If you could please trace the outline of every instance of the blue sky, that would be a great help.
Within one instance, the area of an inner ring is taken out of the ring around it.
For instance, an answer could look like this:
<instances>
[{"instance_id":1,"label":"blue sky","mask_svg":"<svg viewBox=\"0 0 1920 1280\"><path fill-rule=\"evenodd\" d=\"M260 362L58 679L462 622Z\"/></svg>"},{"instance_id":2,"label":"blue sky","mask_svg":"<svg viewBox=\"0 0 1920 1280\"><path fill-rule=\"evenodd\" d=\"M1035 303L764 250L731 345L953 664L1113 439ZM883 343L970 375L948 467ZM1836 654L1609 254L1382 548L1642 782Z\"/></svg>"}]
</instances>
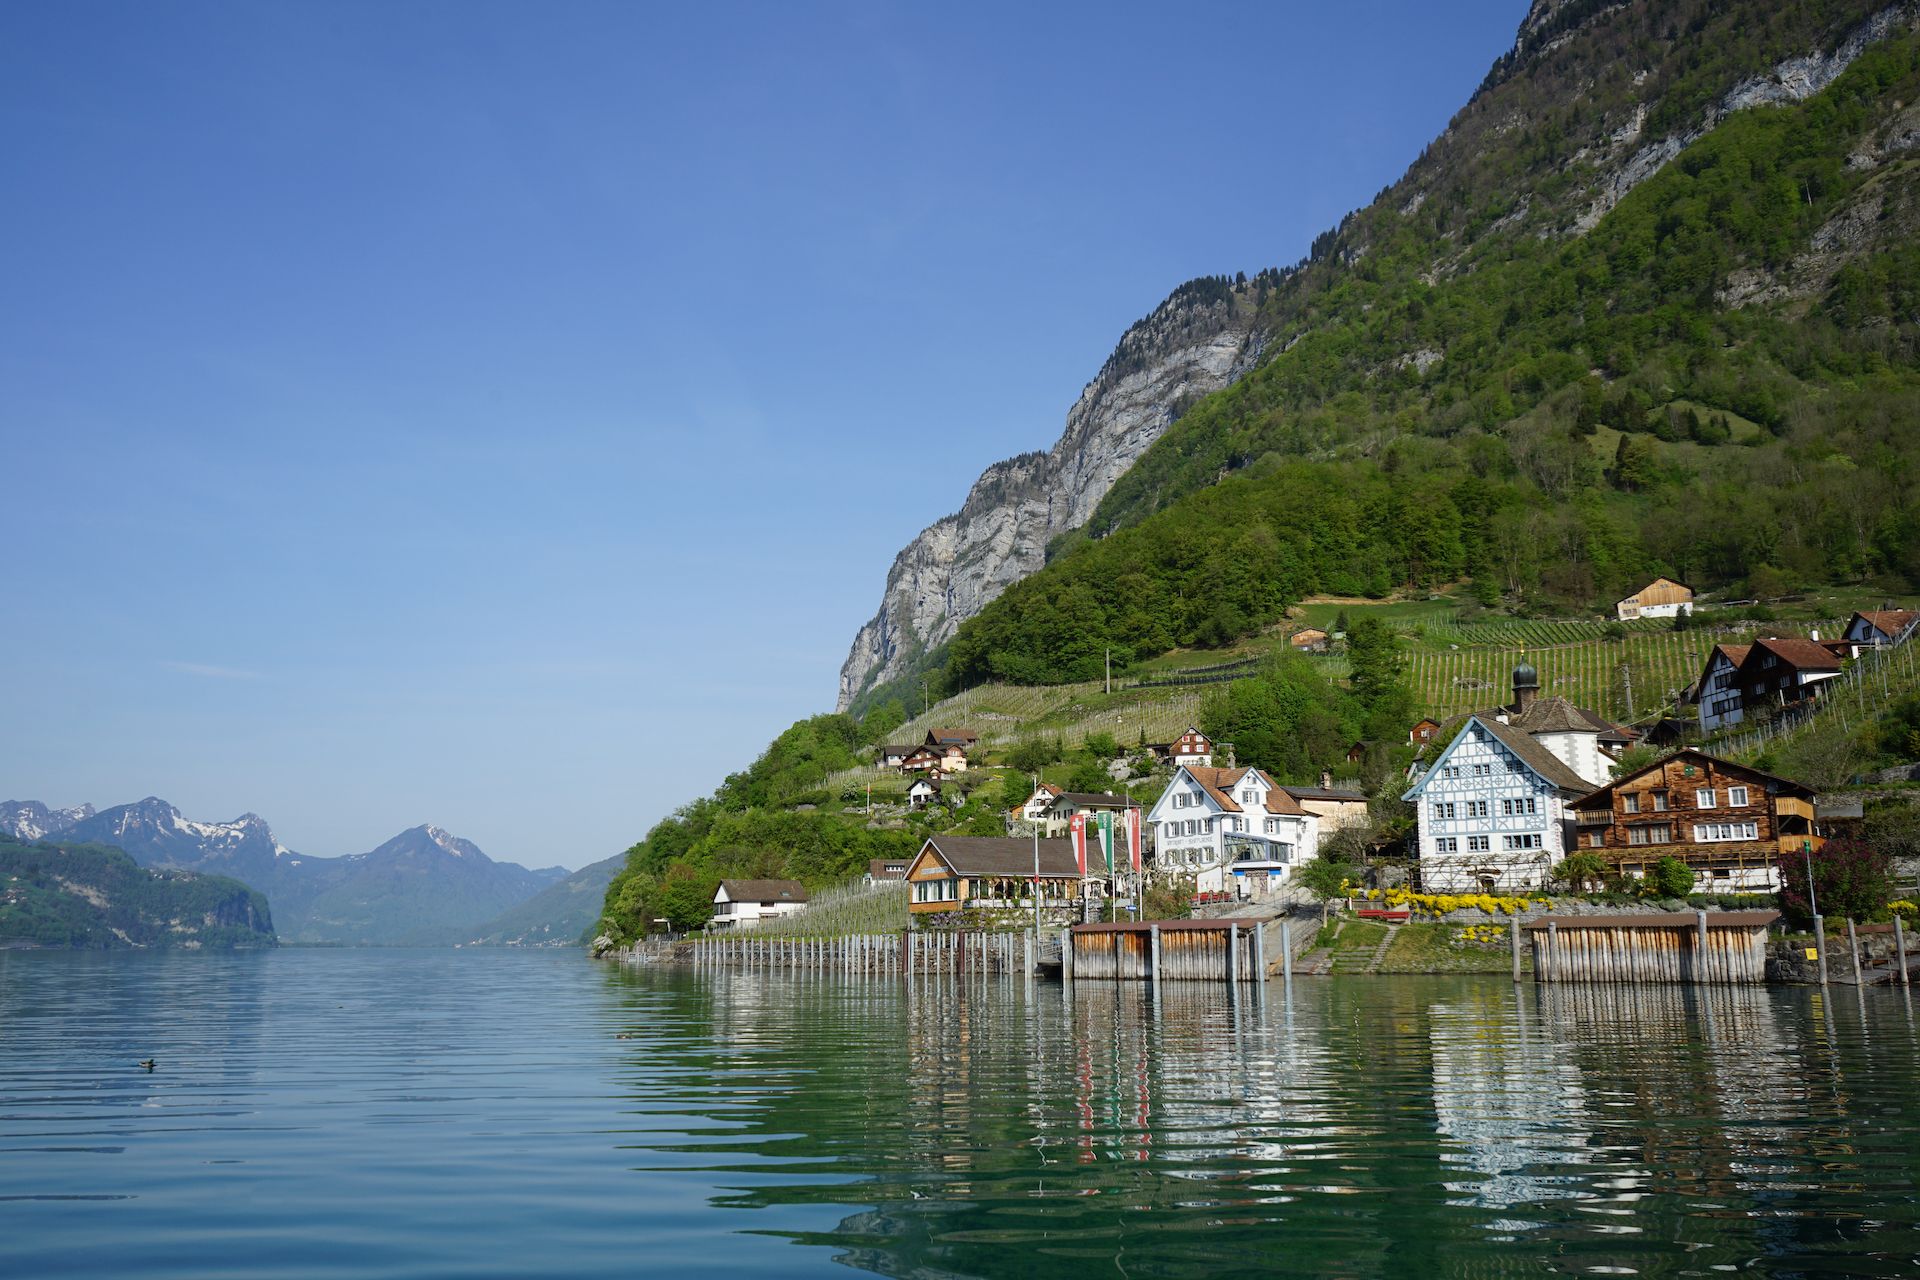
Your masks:
<instances>
[{"instance_id":1,"label":"blue sky","mask_svg":"<svg viewBox=\"0 0 1920 1280\"><path fill-rule=\"evenodd\" d=\"M157 793L202 819L259 811L288 845L316 856L365 851L403 827L432 820L514 861L577 866L623 849L676 805L709 790L794 718L831 707L838 668L903 542L957 505L983 465L1054 441L1069 406L1125 328L1188 277L1292 263L1315 235L1398 176L1510 43L1526 3L1175 6L78 3L0 9L0 268L0 452L5 480L5 622L0 627L0 796L105 806Z\"/></svg>"}]
</instances>

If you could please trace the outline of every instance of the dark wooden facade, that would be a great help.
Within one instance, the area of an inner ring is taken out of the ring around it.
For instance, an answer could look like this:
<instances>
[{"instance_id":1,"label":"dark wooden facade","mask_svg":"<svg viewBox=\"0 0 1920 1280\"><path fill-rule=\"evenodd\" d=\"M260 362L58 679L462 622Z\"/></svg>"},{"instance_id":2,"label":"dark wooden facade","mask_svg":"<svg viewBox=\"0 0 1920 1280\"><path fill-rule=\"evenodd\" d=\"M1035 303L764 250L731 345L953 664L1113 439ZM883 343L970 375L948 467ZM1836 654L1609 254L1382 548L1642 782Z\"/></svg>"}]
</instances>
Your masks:
<instances>
[{"instance_id":1,"label":"dark wooden facade","mask_svg":"<svg viewBox=\"0 0 1920 1280\"><path fill-rule=\"evenodd\" d=\"M1696 872L1696 890L1711 892L1767 891L1777 886L1776 866L1781 855L1799 853L1804 841L1821 842L1813 833L1814 794L1801 784L1692 750L1682 750L1575 801L1578 851L1601 851L1619 871L1638 876L1657 858L1675 856Z\"/></svg>"}]
</instances>

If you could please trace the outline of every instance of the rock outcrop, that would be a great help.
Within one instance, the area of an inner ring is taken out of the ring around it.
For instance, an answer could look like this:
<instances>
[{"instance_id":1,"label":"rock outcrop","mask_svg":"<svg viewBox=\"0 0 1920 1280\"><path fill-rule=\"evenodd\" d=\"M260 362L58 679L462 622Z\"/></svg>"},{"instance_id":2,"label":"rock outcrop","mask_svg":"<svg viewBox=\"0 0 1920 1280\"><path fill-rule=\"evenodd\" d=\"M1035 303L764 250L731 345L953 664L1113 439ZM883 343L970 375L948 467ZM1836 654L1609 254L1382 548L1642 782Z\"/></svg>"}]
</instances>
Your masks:
<instances>
[{"instance_id":1,"label":"rock outcrop","mask_svg":"<svg viewBox=\"0 0 1920 1280\"><path fill-rule=\"evenodd\" d=\"M1065 431L1050 452L1022 455L990 466L976 481L959 511L931 525L898 554L888 575L880 611L860 630L841 672L837 705L844 710L864 691L904 674L919 656L940 644L1013 583L1043 566L1051 539L1084 525L1107 490L1190 404L1236 380L1259 356L1263 339L1256 322L1256 285L1231 285L1217 278L1183 284L1149 316L1132 326L1068 413Z\"/></svg>"}]
</instances>

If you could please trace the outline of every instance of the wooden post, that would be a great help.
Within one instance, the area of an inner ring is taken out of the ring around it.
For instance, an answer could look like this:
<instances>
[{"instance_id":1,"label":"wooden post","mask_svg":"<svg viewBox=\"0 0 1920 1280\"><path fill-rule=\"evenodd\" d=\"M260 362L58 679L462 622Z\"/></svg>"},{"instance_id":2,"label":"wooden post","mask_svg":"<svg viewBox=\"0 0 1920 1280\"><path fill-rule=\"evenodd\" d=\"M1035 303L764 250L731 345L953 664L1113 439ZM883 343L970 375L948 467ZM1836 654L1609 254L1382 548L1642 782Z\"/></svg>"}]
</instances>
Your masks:
<instances>
[{"instance_id":1,"label":"wooden post","mask_svg":"<svg viewBox=\"0 0 1920 1280\"><path fill-rule=\"evenodd\" d=\"M1857 934L1854 919L1847 917L1847 926L1854 978L1856 987L1864 985L1861 969L1859 948L1857 940Z\"/></svg>"},{"instance_id":2,"label":"wooden post","mask_svg":"<svg viewBox=\"0 0 1920 1280\"><path fill-rule=\"evenodd\" d=\"M1263 983L1267 976L1267 965L1264 941L1264 921L1255 923L1253 934L1253 980L1258 983Z\"/></svg>"},{"instance_id":3,"label":"wooden post","mask_svg":"<svg viewBox=\"0 0 1920 1280\"><path fill-rule=\"evenodd\" d=\"M1820 982L1823 987L1828 985L1828 977L1824 925L1824 918L1817 914L1813 918L1816 956L1818 963Z\"/></svg>"},{"instance_id":4,"label":"wooden post","mask_svg":"<svg viewBox=\"0 0 1920 1280\"><path fill-rule=\"evenodd\" d=\"M1237 924L1230 924L1227 939L1227 979L1230 985L1239 981L1239 932Z\"/></svg>"},{"instance_id":5,"label":"wooden post","mask_svg":"<svg viewBox=\"0 0 1920 1280\"><path fill-rule=\"evenodd\" d=\"M1696 952L1693 977L1696 984L1705 983L1708 952L1708 930L1705 909L1696 909Z\"/></svg>"},{"instance_id":6,"label":"wooden post","mask_svg":"<svg viewBox=\"0 0 1920 1280\"><path fill-rule=\"evenodd\" d=\"M1516 985L1522 981L1522 965L1520 949L1520 925L1517 915L1510 919L1510 942L1512 973L1512 980Z\"/></svg>"},{"instance_id":7,"label":"wooden post","mask_svg":"<svg viewBox=\"0 0 1920 1280\"><path fill-rule=\"evenodd\" d=\"M1284 981L1290 987L1293 975L1293 962L1290 931L1290 920L1282 919L1281 924L1281 944L1283 955L1283 967Z\"/></svg>"},{"instance_id":8,"label":"wooden post","mask_svg":"<svg viewBox=\"0 0 1920 1280\"><path fill-rule=\"evenodd\" d=\"M1537 980L1550 981L1557 977L1557 922L1549 919L1546 946L1543 956L1545 962L1541 967L1544 972L1536 975Z\"/></svg>"},{"instance_id":9,"label":"wooden post","mask_svg":"<svg viewBox=\"0 0 1920 1280\"><path fill-rule=\"evenodd\" d=\"M1150 960L1149 977L1156 987L1160 979L1161 957L1161 940L1160 927L1156 924L1152 924L1149 929L1150 939Z\"/></svg>"},{"instance_id":10,"label":"wooden post","mask_svg":"<svg viewBox=\"0 0 1920 1280\"><path fill-rule=\"evenodd\" d=\"M1903 924L1900 913L1894 913L1895 961L1899 980L1902 985L1911 985L1907 966Z\"/></svg>"},{"instance_id":11,"label":"wooden post","mask_svg":"<svg viewBox=\"0 0 1920 1280\"><path fill-rule=\"evenodd\" d=\"M1074 980L1072 932L1070 928L1061 931L1063 984L1070 987Z\"/></svg>"}]
</instances>

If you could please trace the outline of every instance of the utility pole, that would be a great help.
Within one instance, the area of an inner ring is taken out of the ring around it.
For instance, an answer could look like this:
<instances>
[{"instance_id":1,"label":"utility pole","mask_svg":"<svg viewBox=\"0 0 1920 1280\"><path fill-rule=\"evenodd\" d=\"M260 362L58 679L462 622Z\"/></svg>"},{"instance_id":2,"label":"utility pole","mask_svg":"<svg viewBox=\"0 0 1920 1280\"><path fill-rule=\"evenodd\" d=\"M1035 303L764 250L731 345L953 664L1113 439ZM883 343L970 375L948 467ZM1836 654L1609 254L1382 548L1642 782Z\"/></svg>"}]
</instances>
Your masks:
<instances>
[{"instance_id":1,"label":"utility pole","mask_svg":"<svg viewBox=\"0 0 1920 1280\"><path fill-rule=\"evenodd\" d=\"M1105 692L1110 695L1111 693L1111 649L1109 645L1105 651Z\"/></svg>"},{"instance_id":2,"label":"utility pole","mask_svg":"<svg viewBox=\"0 0 1920 1280\"><path fill-rule=\"evenodd\" d=\"M1039 943L1040 919L1040 900L1041 886L1038 824L1030 822L1032 832L1033 870L1032 894L1034 917L1034 946L1037 954ZM1039 789L1038 774L1033 774L1034 794L1038 794Z\"/></svg>"},{"instance_id":3,"label":"utility pole","mask_svg":"<svg viewBox=\"0 0 1920 1280\"><path fill-rule=\"evenodd\" d=\"M1629 722L1634 718L1634 705L1630 666L1622 662L1621 669L1625 687L1625 695Z\"/></svg>"}]
</instances>

